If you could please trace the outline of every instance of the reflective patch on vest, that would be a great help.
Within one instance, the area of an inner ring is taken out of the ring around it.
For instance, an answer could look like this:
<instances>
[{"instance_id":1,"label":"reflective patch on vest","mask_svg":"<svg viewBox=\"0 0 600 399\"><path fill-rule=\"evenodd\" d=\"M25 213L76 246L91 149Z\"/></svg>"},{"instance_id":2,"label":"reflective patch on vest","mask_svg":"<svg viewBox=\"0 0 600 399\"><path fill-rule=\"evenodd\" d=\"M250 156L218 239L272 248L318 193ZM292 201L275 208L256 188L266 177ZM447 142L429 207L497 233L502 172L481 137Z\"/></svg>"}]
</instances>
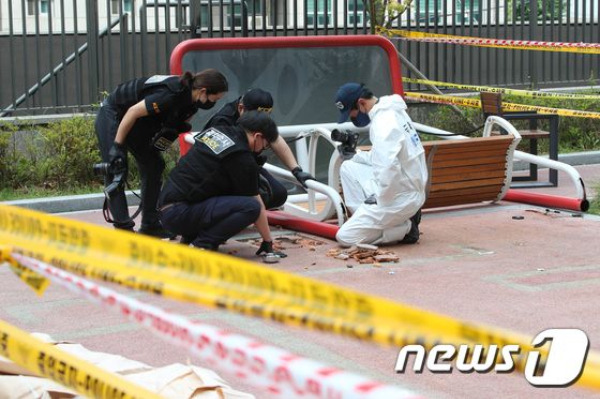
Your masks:
<instances>
[{"instance_id":1,"label":"reflective patch on vest","mask_svg":"<svg viewBox=\"0 0 600 399\"><path fill-rule=\"evenodd\" d=\"M196 141L205 145L212 151L217 155L221 153L227 149L235 145L235 142L229 137L217 129L212 128L206 131L205 131L199 135L195 136Z\"/></svg>"},{"instance_id":2,"label":"reflective patch on vest","mask_svg":"<svg viewBox=\"0 0 600 399\"><path fill-rule=\"evenodd\" d=\"M145 84L151 84L163 82L165 80L174 76L175 75L154 75L146 80Z\"/></svg>"}]
</instances>

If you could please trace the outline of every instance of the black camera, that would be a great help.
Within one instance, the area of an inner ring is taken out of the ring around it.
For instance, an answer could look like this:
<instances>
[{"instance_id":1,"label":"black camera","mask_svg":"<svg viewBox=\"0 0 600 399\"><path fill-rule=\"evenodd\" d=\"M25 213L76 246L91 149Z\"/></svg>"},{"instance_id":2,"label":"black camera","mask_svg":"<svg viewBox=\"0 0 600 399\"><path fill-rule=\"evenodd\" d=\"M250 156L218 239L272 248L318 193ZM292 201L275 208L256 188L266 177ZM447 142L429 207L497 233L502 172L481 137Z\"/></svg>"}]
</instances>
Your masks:
<instances>
[{"instance_id":1,"label":"black camera","mask_svg":"<svg viewBox=\"0 0 600 399\"><path fill-rule=\"evenodd\" d=\"M110 163L99 163L93 165L93 171L94 175L99 176L104 176L110 173Z\"/></svg>"},{"instance_id":2,"label":"black camera","mask_svg":"<svg viewBox=\"0 0 600 399\"><path fill-rule=\"evenodd\" d=\"M107 196L112 195L114 191L121 187L125 182L126 168L119 168L116 174L110 163L99 163L93 165L93 173L98 176L106 176L112 174L113 176L113 180L109 185L105 187L104 191Z\"/></svg>"},{"instance_id":3,"label":"black camera","mask_svg":"<svg viewBox=\"0 0 600 399\"><path fill-rule=\"evenodd\" d=\"M356 147L358 142L359 134L358 132L351 132L341 131L335 128L331 133L332 140L342 143L337 147L341 155L344 160L348 160L352 158L356 153Z\"/></svg>"}]
</instances>

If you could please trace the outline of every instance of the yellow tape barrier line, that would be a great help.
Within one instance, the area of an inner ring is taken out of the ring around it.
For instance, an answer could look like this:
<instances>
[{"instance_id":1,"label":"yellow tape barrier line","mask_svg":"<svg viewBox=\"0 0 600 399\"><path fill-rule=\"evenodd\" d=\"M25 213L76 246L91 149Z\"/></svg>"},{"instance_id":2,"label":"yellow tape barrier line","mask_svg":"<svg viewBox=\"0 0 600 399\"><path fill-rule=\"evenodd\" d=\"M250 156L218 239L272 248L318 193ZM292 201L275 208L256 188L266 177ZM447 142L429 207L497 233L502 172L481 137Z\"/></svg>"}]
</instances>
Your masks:
<instances>
[{"instance_id":1,"label":"yellow tape barrier line","mask_svg":"<svg viewBox=\"0 0 600 399\"><path fill-rule=\"evenodd\" d=\"M600 113L596 112L572 110L520 104L502 102L502 107L503 111L515 111L519 112L530 111L536 111L545 114L554 114L562 116L586 118L600 119ZM412 92L405 92L405 97L412 100L444 104L449 104L477 108L481 108L481 103L479 99L457 97L453 96L432 94L428 94Z\"/></svg>"},{"instance_id":2,"label":"yellow tape barrier line","mask_svg":"<svg viewBox=\"0 0 600 399\"><path fill-rule=\"evenodd\" d=\"M414 31L380 28L379 31L389 37L394 36L399 36L405 39L425 42L455 44L459 44L479 47L500 48L504 49L525 50L578 53L589 54L600 54L600 45L595 43L550 42L486 38L450 35Z\"/></svg>"},{"instance_id":3,"label":"yellow tape barrier line","mask_svg":"<svg viewBox=\"0 0 600 399\"><path fill-rule=\"evenodd\" d=\"M516 367L522 371L529 351L533 350L530 337L503 329L462 321L330 284L272 269L241 259L217 253L203 251L138 235L114 230L5 205L0 205L0 242L11 243L13 250L82 276L115 283L174 299L206 305L278 322L352 337L381 344L400 346L412 343L420 343L430 347L438 343L497 345L518 344L523 351L515 358ZM579 383L600 390L600 355L591 352ZM535 350L547 355L548 351L546 347Z\"/></svg>"},{"instance_id":4,"label":"yellow tape barrier line","mask_svg":"<svg viewBox=\"0 0 600 399\"><path fill-rule=\"evenodd\" d=\"M161 396L139 387L120 376L106 371L90 363L65 352L54 346L39 340L0 319L0 354L21 366L37 374L51 379L66 387L70 388L87 397L102 399L113 399L117 398L128 399L160 399Z\"/></svg>"},{"instance_id":5,"label":"yellow tape barrier line","mask_svg":"<svg viewBox=\"0 0 600 399\"><path fill-rule=\"evenodd\" d=\"M494 87L452 83L422 79L407 78L403 77L402 80L404 82L453 88L476 91L485 92L502 93L533 98L547 98L570 99L581 100L579 99L600 100L600 95L591 95L571 93L562 93L550 92L534 91Z\"/></svg>"}]
</instances>

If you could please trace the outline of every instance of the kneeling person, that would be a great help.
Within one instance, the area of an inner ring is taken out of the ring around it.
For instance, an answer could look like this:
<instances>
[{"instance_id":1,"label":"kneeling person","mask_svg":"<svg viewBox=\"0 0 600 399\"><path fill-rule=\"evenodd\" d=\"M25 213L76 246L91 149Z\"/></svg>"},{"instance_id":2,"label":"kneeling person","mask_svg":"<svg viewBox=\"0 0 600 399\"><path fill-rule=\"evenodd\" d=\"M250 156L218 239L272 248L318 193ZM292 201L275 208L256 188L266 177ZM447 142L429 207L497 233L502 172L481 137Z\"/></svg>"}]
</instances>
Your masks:
<instances>
[{"instance_id":1,"label":"kneeling person","mask_svg":"<svg viewBox=\"0 0 600 399\"><path fill-rule=\"evenodd\" d=\"M257 255L263 252L273 252L271 236L265 207L259 195L258 184L259 167L254 156L270 146L278 137L277 126L266 112L249 111L240 117L237 126L222 126L206 130L196 138L196 143L172 171L161 193L159 204L163 226L173 232L181 235L195 247L217 250L219 245L253 223L264 241Z\"/></svg>"}]
</instances>

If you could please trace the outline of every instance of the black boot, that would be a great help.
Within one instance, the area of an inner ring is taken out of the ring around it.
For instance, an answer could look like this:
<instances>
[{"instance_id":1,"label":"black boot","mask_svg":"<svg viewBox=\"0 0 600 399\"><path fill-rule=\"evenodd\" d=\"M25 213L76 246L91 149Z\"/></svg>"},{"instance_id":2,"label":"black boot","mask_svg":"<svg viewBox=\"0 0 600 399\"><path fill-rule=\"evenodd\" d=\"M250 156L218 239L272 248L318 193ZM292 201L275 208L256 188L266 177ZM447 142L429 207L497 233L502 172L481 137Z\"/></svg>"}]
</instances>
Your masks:
<instances>
[{"instance_id":1,"label":"black boot","mask_svg":"<svg viewBox=\"0 0 600 399\"><path fill-rule=\"evenodd\" d=\"M165 229L159 224L150 225L146 225L142 224L142 225L138 231L138 233L159 238L164 239L174 240L176 238L177 234L172 233Z\"/></svg>"},{"instance_id":2,"label":"black boot","mask_svg":"<svg viewBox=\"0 0 600 399\"><path fill-rule=\"evenodd\" d=\"M411 229L400 242L404 244L415 244L419 239L420 234L418 225L419 226L421 219L421 210L419 210L414 216L410 218L411 224Z\"/></svg>"}]
</instances>

